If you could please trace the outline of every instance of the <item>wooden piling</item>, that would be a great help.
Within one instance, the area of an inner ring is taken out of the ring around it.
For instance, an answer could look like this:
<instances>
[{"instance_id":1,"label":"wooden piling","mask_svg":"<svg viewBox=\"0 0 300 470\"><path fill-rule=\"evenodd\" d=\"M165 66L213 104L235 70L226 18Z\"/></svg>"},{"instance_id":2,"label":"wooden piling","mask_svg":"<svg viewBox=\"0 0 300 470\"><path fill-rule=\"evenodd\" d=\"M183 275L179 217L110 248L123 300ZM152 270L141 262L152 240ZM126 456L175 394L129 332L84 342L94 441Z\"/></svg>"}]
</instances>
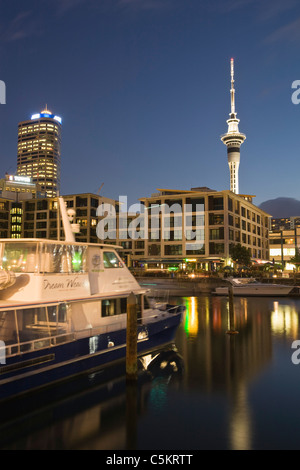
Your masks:
<instances>
[{"instance_id":1,"label":"wooden piling","mask_svg":"<svg viewBox=\"0 0 300 470\"><path fill-rule=\"evenodd\" d=\"M127 324L126 347L126 379L130 381L137 380L137 306L136 297L132 292L127 299Z\"/></svg>"},{"instance_id":2,"label":"wooden piling","mask_svg":"<svg viewBox=\"0 0 300 470\"><path fill-rule=\"evenodd\" d=\"M229 306L229 329L227 332L227 334L238 334L238 332L235 328L235 322L234 307L234 303L233 286L230 284L228 288Z\"/></svg>"}]
</instances>

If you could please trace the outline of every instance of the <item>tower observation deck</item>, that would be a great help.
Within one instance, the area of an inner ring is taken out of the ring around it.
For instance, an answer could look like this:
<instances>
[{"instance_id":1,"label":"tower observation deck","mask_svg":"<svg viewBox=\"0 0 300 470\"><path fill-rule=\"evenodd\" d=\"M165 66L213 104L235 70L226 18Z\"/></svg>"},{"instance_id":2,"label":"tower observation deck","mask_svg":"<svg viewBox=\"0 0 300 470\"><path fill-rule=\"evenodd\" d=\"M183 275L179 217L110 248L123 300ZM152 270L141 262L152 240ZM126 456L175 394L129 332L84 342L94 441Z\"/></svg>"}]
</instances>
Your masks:
<instances>
[{"instance_id":1,"label":"tower observation deck","mask_svg":"<svg viewBox=\"0 0 300 470\"><path fill-rule=\"evenodd\" d=\"M240 193L239 192L239 184L238 173L240 161L240 147L246 138L246 135L239 132L238 125L240 121L237 117L237 114L235 110L235 99L234 76L234 60L235 59L231 58L231 87L230 91L231 99L231 111L229 115L231 117L227 120L228 128L228 132L221 136L221 141L227 146L227 150L228 162L230 173L230 190L236 194Z\"/></svg>"}]
</instances>

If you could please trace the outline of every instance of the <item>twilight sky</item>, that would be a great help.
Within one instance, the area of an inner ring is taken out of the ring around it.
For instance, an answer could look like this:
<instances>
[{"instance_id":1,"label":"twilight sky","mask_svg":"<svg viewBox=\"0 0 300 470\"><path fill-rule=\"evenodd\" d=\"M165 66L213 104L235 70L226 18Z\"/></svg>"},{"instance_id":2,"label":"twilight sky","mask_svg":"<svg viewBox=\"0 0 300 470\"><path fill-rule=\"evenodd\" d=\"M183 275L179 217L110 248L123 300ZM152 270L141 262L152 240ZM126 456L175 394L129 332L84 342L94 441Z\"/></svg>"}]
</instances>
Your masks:
<instances>
[{"instance_id":1,"label":"twilight sky","mask_svg":"<svg viewBox=\"0 0 300 470\"><path fill-rule=\"evenodd\" d=\"M253 202L258 205L266 200L284 196L300 199L299 177L300 173L300 106L292 103L292 83L300 78L300 1L296 0L29 0L0 0L0 79L6 83L6 105L0 105L0 177L17 170L17 123L41 111L47 102L49 110L63 118L62 143L62 194L90 192L96 193L102 184L101 195L115 199L126 194L129 204L137 202L140 197L150 196L157 188L187 189L198 186L206 186L218 190L229 189L229 173L226 148L219 138L226 131L230 108L230 57L235 59L236 107L240 131L248 136L241 148L240 179L240 193L257 195Z\"/></svg>"}]
</instances>

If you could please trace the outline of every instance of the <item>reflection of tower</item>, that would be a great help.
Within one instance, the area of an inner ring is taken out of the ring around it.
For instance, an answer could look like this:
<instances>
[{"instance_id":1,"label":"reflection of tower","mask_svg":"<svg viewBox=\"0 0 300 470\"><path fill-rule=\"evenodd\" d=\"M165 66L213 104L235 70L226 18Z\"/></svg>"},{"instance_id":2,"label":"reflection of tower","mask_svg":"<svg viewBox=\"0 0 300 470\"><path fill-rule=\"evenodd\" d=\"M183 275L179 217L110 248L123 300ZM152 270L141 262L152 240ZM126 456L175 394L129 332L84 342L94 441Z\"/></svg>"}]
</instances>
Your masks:
<instances>
[{"instance_id":1,"label":"reflection of tower","mask_svg":"<svg viewBox=\"0 0 300 470\"><path fill-rule=\"evenodd\" d=\"M240 133L238 127L239 119L237 119L237 114L235 111L235 100L234 77L234 61L231 57L231 87L230 91L231 97L231 108L230 119L227 120L228 128L228 132L221 137L222 142L227 146L228 161L230 172L230 190L238 195L239 192L239 187L238 172L240 160L240 147L246 138L244 134Z\"/></svg>"}]
</instances>

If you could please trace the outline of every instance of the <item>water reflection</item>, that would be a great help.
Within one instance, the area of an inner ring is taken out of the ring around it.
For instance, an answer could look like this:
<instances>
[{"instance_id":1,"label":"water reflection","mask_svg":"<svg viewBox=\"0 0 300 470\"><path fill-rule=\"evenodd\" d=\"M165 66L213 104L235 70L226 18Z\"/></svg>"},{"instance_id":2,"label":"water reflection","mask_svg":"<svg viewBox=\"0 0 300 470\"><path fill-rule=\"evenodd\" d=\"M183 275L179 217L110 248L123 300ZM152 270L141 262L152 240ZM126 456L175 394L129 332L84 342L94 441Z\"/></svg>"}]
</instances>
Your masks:
<instances>
[{"instance_id":1,"label":"water reflection","mask_svg":"<svg viewBox=\"0 0 300 470\"><path fill-rule=\"evenodd\" d=\"M282 335L287 335L292 338L296 339L298 334L299 328L299 322L298 313L295 304L280 304L279 301L273 301L273 308L271 316L271 321L272 331L277 334Z\"/></svg>"},{"instance_id":2,"label":"water reflection","mask_svg":"<svg viewBox=\"0 0 300 470\"><path fill-rule=\"evenodd\" d=\"M190 449L230 449L291 448L293 441L298 448L297 436L300 432L300 413L298 404L300 391L299 370L291 361L291 345L294 339L300 339L299 324L300 299L250 298L235 298L233 320L230 315L228 298L204 295L197 297L177 298L176 303L185 303L186 311L176 337L176 347L145 356L140 361L140 371L146 371L136 388L128 388L123 373L103 382L102 372L87 376L80 386L70 385L70 396L61 396L61 390L55 391L58 398L55 403L47 404L47 397L41 401L35 412L28 412L22 418L18 409L25 409L23 404L19 404L10 420L5 421L5 413L1 410L0 436L2 448L79 449ZM238 334L228 334L232 321Z\"/></svg>"},{"instance_id":3,"label":"water reflection","mask_svg":"<svg viewBox=\"0 0 300 470\"><path fill-rule=\"evenodd\" d=\"M184 334L182 329L178 337L177 344L183 355L184 361L188 365L184 379L186 388L190 390L195 390L210 397L219 396L227 397L228 413L228 447L232 449L252 449L254 445L253 427L253 404L249 398L249 388L274 364L274 338L278 338L281 342L285 339L289 348L293 339L299 338L299 300L264 298L236 298L234 302L234 325L238 335L227 335L226 332L231 328L228 297L191 297L185 299L186 311ZM290 356L286 356L287 366Z\"/></svg>"}]
</instances>

